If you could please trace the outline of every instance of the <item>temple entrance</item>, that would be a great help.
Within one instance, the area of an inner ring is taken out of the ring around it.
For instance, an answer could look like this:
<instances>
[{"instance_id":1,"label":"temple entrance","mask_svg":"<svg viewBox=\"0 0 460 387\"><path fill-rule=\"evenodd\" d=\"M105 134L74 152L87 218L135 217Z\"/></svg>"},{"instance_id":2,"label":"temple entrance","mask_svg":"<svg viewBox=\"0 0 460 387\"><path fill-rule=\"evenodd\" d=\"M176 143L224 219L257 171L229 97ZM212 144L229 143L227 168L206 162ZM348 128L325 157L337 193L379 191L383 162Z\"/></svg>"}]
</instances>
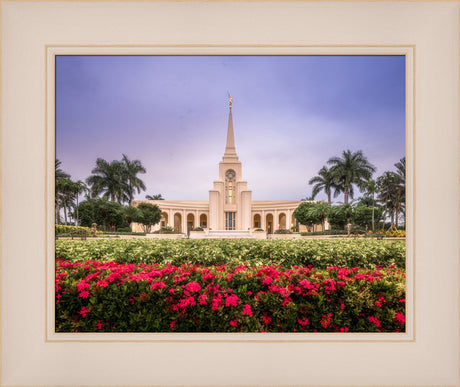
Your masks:
<instances>
[{"instance_id":1,"label":"temple entrance","mask_svg":"<svg viewBox=\"0 0 460 387\"><path fill-rule=\"evenodd\" d=\"M268 235L273 233L273 215L271 214L267 214L266 219L266 225Z\"/></svg>"},{"instance_id":2,"label":"temple entrance","mask_svg":"<svg viewBox=\"0 0 460 387\"><path fill-rule=\"evenodd\" d=\"M236 228L236 213L234 212L225 212L225 229L228 230L235 230Z\"/></svg>"},{"instance_id":3,"label":"temple entrance","mask_svg":"<svg viewBox=\"0 0 460 387\"><path fill-rule=\"evenodd\" d=\"M180 213L175 213L174 216L174 232L177 233L181 233L182 231L182 217Z\"/></svg>"}]
</instances>

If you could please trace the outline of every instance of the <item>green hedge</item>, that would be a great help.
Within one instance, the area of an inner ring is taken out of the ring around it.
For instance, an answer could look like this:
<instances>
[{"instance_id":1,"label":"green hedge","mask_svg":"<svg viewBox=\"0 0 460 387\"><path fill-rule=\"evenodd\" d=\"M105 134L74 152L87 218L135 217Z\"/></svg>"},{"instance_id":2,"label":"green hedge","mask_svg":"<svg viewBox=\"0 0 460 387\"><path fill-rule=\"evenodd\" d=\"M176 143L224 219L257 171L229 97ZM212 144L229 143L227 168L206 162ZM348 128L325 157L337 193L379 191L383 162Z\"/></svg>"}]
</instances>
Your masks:
<instances>
[{"instance_id":1,"label":"green hedge","mask_svg":"<svg viewBox=\"0 0 460 387\"><path fill-rule=\"evenodd\" d=\"M57 259L56 272L56 332L403 332L405 328L405 275L400 269L390 268L374 270L335 268L323 270L296 267L291 269L283 269L274 265L255 268L245 267L183 265L179 267L168 265L119 264L115 262L70 262Z\"/></svg>"},{"instance_id":2,"label":"green hedge","mask_svg":"<svg viewBox=\"0 0 460 387\"><path fill-rule=\"evenodd\" d=\"M300 240L197 240L183 239L179 240L135 239L127 240L92 240L88 241L72 240L56 240L56 258L68 259L73 261L80 260L91 260L114 261L125 263L165 264L169 263L176 265L191 262L202 265L213 265L226 264L239 265L246 263L252 266L259 266L265 264L273 264L289 267L294 265L305 266L311 265L316 268L324 268L331 266L374 268L378 265L384 266L395 265L400 268L405 268L405 241L391 241L368 239Z\"/></svg>"},{"instance_id":3,"label":"green hedge","mask_svg":"<svg viewBox=\"0 0 460 387\"><path fill-rule=\"evenodd\" d=\"M75 226L67 225L55 225L55 235L65 234L70 233L76 231L86 231L87 235L92 235L92 229L88 227Z\"/></svg>"}]
</instances>

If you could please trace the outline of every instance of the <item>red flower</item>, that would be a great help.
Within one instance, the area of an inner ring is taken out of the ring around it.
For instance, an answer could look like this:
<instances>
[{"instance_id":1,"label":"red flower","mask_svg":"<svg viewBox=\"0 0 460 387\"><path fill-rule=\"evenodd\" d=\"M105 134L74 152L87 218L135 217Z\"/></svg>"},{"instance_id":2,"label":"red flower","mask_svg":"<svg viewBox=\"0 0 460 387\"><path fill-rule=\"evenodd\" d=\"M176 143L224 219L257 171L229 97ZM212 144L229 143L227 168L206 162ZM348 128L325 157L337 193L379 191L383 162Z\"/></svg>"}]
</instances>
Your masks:
<instances>
[{"instance_id":1,"label":"red flower","mask_svg":"<svg viewBox=\"0 0 460 387\"><path fill-rule=\"evenodd\" d=\"M217 311L220 306L222 302L222 296L220 293L218 296L213 298L212 303L211 309L214 311Z\"/></svg>"},{"instance_id":2,"label":"red flower","mask_svg":"<svg viewBox=\"0 0 460 387\"><path fill-rule=\"evenodd\" d=\"M80 293L79 292L79 297L82 298L88 298L90 294L88 291L85 290L83 291Z\"/></svg>"},{"instance_id":3,"label":"red flower","mask_svg":"<svg viewBox=\"0 0 460 387\"><path fill-rule=\"evenodd\" d=\"M81 292L81 291L90 287L90 284L89 283L85 281L80 281L82 282L79 282L76 286L79 292Z\"/></svg>"},{"instance_id":4,"label":"red flower","mask_svg":"<svg viewBox=\"0 0 460 387\"><path fill-rule=\"evenodd\" d=\"M199 304L202 305L206 305L207 303L207 295L208 294L204 293L199 296Z\"/></svg>"},{"instance_id":5,"label":"red flower","mask_svg":"<svg viewBox=\"0 0 460 387\"><path fill-rule=\"evenodd\" d=\"M262 319L265 324L265 325L269 325L271 323L272 319L266 312L265 312L262 318Z\"/></svg>"},{"instance_id":6,"label":"red flower","mask_svg":"<svg viewBox=\"0 0 460 387\"><path fill-rule=\"evenodd\" d=\"M263 285L268 285L272 283L273 282L273 278L272 278L268 276L264 278L262 282Z\"/></svg>"},{"instance_id":7,"label":"red flower","mask_svg":"<svg viewBox=\"0 0 460 387\"><path fill-rule=\"evenodd\" d=\"M332 313L328 313L327 315L322 315L322 318L320 322L323 328L328 328L330 325L331 321Z\"/></svg>"},{"instance_id":8,"label":"red flower","mask_svg":"<svg viewBox=\"0 0 460 387\"><path fill-rule=\"evenodd\" d=\"M177 323L178 322L174 320L170 322L170 329L173 330L175 326Z\"/></svg>"},{"instance_id":9,"label":"red flower","mask_svg":"<svg viewBox=\"0 0 460 387\"><path fill-rule=\"evenodd\" d=\"M239 300L237 296L233 294L231 295L229 295L226 299L226 304L225 302L226 307L232 306L236 307L239 302Z\"/></svg>"},{"instance_id":10,"label":"red flower","mask_svg":"<svg viewBox=\"0 0 460 387\"><path fill-rule=\"evenodd\" d=\"M160 289L166 287L166 284L162 281L158 281L160 282L156 282L152 283L151 288L151 290L155 290Z\"/></svg>"},{"instance_id":11,"label":"red flower","mask_svg":"<svg viewBox=\"0 0 460 387\"><path fill-rule=\"evenodd\" d=\"M196 282L189 282L186 286L185 288L190 292L196 292L200 290L201 288L201 286Z\"/></svg>"},{"instance_id":12,"label":"red flower","mask_svg":"<svg viewBox=\"0 0 460 387\"><path fill-rule=\"evenodd\" d=\"M404 315L400 313L396 313L394 320L394 321L399 323L401 324L405 324L405 317Z\"/></svg>"},{"instance_id":13,"label":"red flower","mask_svg":"<svg viewBox=\"0 0 460 387\"><path fill-rule=\"evenodd\" d=\"M233 327L236 327L237 325L237 319L232 319L234 320L230 320L229 324Z\"/></svg>"},{"instance_id":14,"label":"red flower","mask_svg":"<svg viewBox=\"0 0 460 387\"><path fill-rule=\"evenodd\" d=\"M248 314L246 315L252 316L253 314L251 307L249 304L245 304L243 307L243 315Z\"/></svg>"},{"instance_id":15,"label":"red flower","mask_svg":"<svg viewBox=\"0 0 460 387\"><path fill-rule=\"evenodd\" d=\"M106 280L102 279L97 282L96 283L97 286L104 287L104 288L108 286L108 282Z\"/></svg>"},{"instance_id":16,"label":"red flower","mask_svg":"<svg viewBox=\"0 0 460 387\"><path fill-rule=\"evenodd\" d=\"M369 317L368 318L369 322L371 322L376 325L376 327L380 328L381 327L381 323L379 319L373 316Z\"/></svg>"},{"instance_id":17,"label":"red flower","mask_svg":"<svg viewBox=\"0 0 460 387\"><path fill-rule=\"evenodd\" d=\"M306 318L302 320L300 319L298 319L298 323L303 326L305 326L309 324L309 322L308 318Z\"/></svg>"},{"instance_id":18,"label":"red flower","mask_svg":"<svg viewBox=\"0 0 460 387\"><path fill-rule=\"evenodd\" d=\"M88 309L84 306L82 306L80 311L77 313L79 314L83 317L86 317L87 314L90 313L90 309Z\"/></svg>"}]
</instances>

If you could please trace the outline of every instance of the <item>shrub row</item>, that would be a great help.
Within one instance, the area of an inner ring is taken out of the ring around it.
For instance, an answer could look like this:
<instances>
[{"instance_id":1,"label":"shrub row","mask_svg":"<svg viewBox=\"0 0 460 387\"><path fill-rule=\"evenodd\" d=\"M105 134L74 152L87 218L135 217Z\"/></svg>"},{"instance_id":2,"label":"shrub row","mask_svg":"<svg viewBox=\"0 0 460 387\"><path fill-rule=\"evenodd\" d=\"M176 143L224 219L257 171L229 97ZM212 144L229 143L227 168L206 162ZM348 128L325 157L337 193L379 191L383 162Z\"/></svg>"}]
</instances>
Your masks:
<instances>
[{"instance_id":1,"label":"shrub row","mask_svg":"<svg viewBox=\"0 0 460 387\"><path fill-rule=\"evenodd\" d=\"M127 240L92 240L88 241L72 240L56 240L56 258L68 259L73 261L86 260L116 261L122 263L164 264L169 263L175 265L191 262L202 265L216 265L227 264L236 265L247 264L251 266L258 266L266 264L274 264L289 268L294 265L305 266L311 265L316 268L324 268L331 266L374 268L378 265L385 266L394 265L400 268L405 268L405 243L401 241L379 241L370 239L336 240L187 240L131 239Z\"/></svg>"},{"instance_id":2,"label":"shrub row","mask_svg":"<svg viewBox=\"0 0 460 387\"><path fill-rule=\"evenodd\" d=\"M297 267L285 269L272 265L253 268L245 266L231 267L225 265L208 267L188 264L179 266L167 265L121 264L114 262L73 262L56 260L56 332L403 332L405 328L405 275L400 269L390 268L372 270L334 267L323 270Z\"/></svg>"},{"instance_id":3,"label":"shrub row","mask_svg":"<svg viewBox=\"0 0 460 387\"><path fill-rule=\"evenodd\" d=\"M92 235L93 231L91 228L87 227L78 226L64 225L55 225L55 235L59 235L69 233L76 231L86 231L87 236L88 235Z\"/></svg>"}]
</instances>

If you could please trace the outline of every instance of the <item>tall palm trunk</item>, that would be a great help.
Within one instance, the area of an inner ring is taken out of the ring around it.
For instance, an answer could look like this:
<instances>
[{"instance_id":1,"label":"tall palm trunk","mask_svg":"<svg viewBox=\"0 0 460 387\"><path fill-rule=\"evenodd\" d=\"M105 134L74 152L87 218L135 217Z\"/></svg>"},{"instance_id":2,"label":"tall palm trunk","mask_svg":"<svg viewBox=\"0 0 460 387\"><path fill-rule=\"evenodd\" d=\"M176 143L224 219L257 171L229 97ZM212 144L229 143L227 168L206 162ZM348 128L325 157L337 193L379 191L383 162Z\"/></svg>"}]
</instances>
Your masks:
<instances>
[{"instance_id":1,"label":"tall palm trunk","mask_svg":"<svg viewBox=\"0 0 460 387\"><path fill-rule=\"evenodd\" d=\"M64 214L64 220L66 226L67 224L67 206L65 200L63 204Z\"/></svg>"},{"instance_id":2,"label":"tall palm trunk","mask_svg":"<svg viewBox=\"0 0 460 387\"><path fill-rule=\"evenodd\" d=\"M372 200L372 232L374 232L374 212L375 202L374 195L375 195L373 191Z\"/></svg>"},{"instance_id":3,"label":"tall palm trunk","mask_svg":"<svg viewBox=\"0 0 460 387\"><path fill-rule=\"evenodd\" d=\"M349 186L347 185L345 185L344 190L344 204L348 204L349 194Z\"/></svg>"}]
</instances>

